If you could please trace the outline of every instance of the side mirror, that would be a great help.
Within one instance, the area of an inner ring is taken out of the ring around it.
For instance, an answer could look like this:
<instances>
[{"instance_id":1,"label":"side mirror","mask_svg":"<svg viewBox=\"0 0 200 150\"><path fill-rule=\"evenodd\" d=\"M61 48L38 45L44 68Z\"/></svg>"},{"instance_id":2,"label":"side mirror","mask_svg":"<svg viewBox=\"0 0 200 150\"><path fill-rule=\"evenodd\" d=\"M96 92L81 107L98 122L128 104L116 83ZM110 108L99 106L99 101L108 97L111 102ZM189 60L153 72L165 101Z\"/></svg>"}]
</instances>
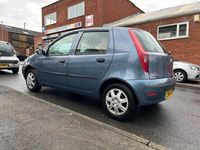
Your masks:
<instances>
[{"instance_id":1,"label":"side mirror","mask_svg":"<svg viewBox=\"0 0 200 150\"><path fill-rule=\"evenodd\" d=\"M46 55L46 53L43 49L39 49L35 52L39 55Z\"/></svg>"}]
</instances>

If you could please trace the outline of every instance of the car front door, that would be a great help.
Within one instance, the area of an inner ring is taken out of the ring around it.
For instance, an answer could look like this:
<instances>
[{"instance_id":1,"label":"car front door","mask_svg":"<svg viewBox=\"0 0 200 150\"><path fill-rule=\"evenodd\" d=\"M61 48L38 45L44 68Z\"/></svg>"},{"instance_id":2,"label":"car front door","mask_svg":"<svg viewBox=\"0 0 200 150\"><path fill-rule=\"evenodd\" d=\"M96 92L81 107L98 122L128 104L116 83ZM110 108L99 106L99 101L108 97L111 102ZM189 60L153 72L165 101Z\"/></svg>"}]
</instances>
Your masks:
<instances>
[{"instance_id":1,"label":"car front door","mask_svg":"<svg viewBox=\"0 0 200 150\"><path fill-rule=\"evenodd\" d=\"M72 46L77 35L77 33L72 33L74 34L67 35L59 39L50 45L47 51L47 52L46 56L41 56L43 57L38 58L38 62L39 78L44 85L54 86L59 87L67 87L67 64L69 60L69 54Z\"/></svg>"},{"instance_id":2,"label":"car front door","mask_svg":"<svg viewBox=\"0 0 200 150\"><path fill-rule=\"evenodd\" d=\"M111 33L108 31L86 31L82 33L82 34L76 48L75 49L74 55L71 55L69 59L68 68L69 87L72 89L82 92L86 93L90 93L94 92L97 88L102 78L103 78L111 63L112 57L114 52L113 51L113 40L109 37L111 37Z\"/></svg>"}]
</instances>

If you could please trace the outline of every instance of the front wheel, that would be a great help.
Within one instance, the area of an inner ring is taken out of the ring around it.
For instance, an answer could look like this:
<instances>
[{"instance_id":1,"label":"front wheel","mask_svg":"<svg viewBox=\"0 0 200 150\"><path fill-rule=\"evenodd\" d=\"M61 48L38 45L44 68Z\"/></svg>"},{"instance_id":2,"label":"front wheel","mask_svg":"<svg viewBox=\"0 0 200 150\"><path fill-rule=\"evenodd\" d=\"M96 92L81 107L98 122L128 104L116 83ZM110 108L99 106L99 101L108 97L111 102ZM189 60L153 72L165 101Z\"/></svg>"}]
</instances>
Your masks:
<instances>
[{"instance_id":1,"label":"front wheel","mask_svg":"<svg viewBox=\"0 0 200 150\"><path fill-rule=\"evenodd\" d=\"M136 109L136 100L133 94L130 89L126 86L122 84L110 84L104 91L102 97L103 106L108 115L112 118L117 120L122 121L129 119L132 115Z\"/></svg>"},{"instance_id":2,"label":"front wheel","mask_svg":"<svg viewBox=\"0 0 200 150\"><path fill-rule=\"evenodd\" d=\"M39 84L35 71L31 69L31 70L28 71L26 75L26 84L28 88L31 92L39 92L41 90L42 86L40 85Z\"/></svg>"},{"instance_id":3,"label":"front wheel","mask_svg":"<svg viewBox=\"0 0 200 150\"><path fill-rule=\"evenodd\" d=\"M174 73L175 78L177 82L181 82L182 83L186 81L187 79L187 75L184 71L180 70L175 70Z\"/></svg>"}]
</instances>

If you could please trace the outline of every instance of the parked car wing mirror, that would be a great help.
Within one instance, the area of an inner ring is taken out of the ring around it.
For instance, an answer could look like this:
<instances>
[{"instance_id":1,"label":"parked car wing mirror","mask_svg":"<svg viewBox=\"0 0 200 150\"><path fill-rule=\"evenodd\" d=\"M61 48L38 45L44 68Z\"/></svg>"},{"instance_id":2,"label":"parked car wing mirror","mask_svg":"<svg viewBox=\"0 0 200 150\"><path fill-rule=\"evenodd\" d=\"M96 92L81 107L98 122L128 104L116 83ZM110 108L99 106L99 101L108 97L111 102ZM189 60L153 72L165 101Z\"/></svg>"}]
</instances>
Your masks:
<instances>
[{"instance_id":1,"label":"parked car wing mirror","mask_svg":"<svg viewBox=\"0 0 200 150\"><path fill-rule=\"evenodd\" d=\"M172 56L171 55L171 51L168 51L168 55Z\"/></svg>"},{"instance_id":2,"label":"parked car wing mirror","mask_svg":"<svg viewBox=\"0 0 200 150\"><path fill-rule=\"evenodd\" d=\"M37 54L42 55L46 55L46 52L42 49L38 49L36 52Z\"/></svg>"}]
</instances>

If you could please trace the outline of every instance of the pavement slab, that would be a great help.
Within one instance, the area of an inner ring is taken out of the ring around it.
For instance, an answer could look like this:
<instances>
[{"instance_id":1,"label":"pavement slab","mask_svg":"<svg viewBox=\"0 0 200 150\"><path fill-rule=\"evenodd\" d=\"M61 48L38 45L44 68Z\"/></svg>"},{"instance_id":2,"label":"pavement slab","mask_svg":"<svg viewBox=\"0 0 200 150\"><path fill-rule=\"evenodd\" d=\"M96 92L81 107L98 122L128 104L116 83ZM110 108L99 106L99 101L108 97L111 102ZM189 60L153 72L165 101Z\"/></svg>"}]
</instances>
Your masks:
<instances>
[{"instance_id":1,"label":"pavement slab","mask_svg":"<svg viewBox=\"0 0 200 150\"><path fill-rule=\"evenodd\" d=\"M24 149L37 150L67 150L65 149L75 150L82 149L80 150L111 149L136 150L167 149L161 146L151 142L147 140L108 125L77 113L62 107L46 102L41 99L33 97L11 89L4 87L0 86L0 150L20 150Z\"/></svg>"}]
</instances>

